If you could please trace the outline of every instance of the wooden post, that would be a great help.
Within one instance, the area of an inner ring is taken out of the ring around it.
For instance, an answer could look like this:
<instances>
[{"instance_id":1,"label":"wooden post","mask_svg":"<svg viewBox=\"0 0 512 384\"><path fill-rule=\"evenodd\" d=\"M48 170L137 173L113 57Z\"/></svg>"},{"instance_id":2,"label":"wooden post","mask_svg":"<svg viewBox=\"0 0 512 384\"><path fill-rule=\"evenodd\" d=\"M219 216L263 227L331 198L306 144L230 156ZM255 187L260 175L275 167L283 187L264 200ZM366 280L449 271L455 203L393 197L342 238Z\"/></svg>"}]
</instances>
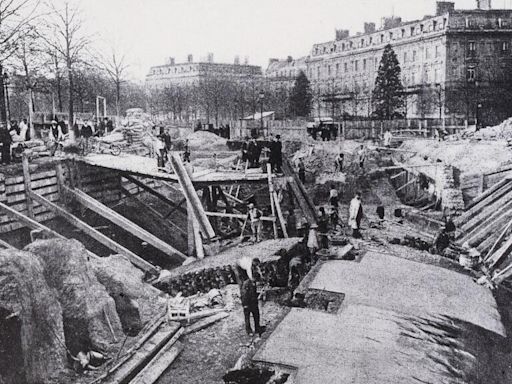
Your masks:
<instances>
[{"instance_id":1,"label":"wooden post","mask_svg":"<svg viewBox=\"0 0 512 384\"><path fill-rule=\"evenodd\" d=\"M276 215L275 210L273 195L274 189L273 189L271 165L268 162L267 165L268 182L269 188L269 193L272 216L275 218ZM277 239L278 237L277 223L274 220L273 224L274 238Z\"/></svg>"},{"instance_id":2,"label":"wooden post","mask_svg":"<svg viewBox=\"0 0 512 384\"><path fill-rule=\"evenodd\" d=\"M57 184L59 192L59 197L62 198L63 192L64 194L63 187L65 184L64 172L63 171L62 162L61 164L60 162L56 164L56 170Z\"/></svg>"},{"instance_id":3,"label":"wooden post","mask_svg":"<svg viewBox=\"0 0 512 384\"><path fill-rule=\"evenodd\" d=\"M22 164L24 180L25 192L27 208L28 216L33 219L34 215L33 202L31 194L32 190L31 185L31 179L29 165L29 160L26 152L23 152L22 157Z\"/></svg>"},{"instance_id":4,"label":"wooden post","mask_svg":"<svg viewBox=\"0 0 512 384\"><path fill-rule=\"evenodd\" d=\"M481 174L479 182L479 195L483 193L485 189L485 175L483 174Z\"/></svg>"}]
</instances>

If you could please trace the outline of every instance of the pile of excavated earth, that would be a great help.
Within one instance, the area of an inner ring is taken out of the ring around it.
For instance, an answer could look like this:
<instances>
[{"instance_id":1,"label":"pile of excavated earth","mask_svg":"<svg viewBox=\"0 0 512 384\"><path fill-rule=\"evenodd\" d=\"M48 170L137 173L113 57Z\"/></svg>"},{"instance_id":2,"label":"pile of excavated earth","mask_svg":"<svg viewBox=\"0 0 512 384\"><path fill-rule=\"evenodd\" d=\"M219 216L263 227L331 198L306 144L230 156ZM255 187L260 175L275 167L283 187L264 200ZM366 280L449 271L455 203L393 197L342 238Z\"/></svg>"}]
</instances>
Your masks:
<instances>
[{"instance_id":1,"label":"pile of excavated earth","mask_svg":"<svg viewBox=\"0 0 512 384\"><path fill-rule=\"evenodd\" d=\"M132 265L124 256L116 255L100 259L91 256L82 244L75 240L48 239L34 241L22 251L12 250L0 250L0 274L2 282L0 286L0 311L4 318L12 320L2 324L9 340L2 340L0 361L5 364L0 371L0 381L8 383L46 383L55 380L62 382L75 382L79 379L69 367L73 366L79 353L98 352L107 356L119 351L119 343L125 338L137 335L147 322L162 311L158 298L158 291L143 282L143 273Z\"/></svg>"}]
</instances>

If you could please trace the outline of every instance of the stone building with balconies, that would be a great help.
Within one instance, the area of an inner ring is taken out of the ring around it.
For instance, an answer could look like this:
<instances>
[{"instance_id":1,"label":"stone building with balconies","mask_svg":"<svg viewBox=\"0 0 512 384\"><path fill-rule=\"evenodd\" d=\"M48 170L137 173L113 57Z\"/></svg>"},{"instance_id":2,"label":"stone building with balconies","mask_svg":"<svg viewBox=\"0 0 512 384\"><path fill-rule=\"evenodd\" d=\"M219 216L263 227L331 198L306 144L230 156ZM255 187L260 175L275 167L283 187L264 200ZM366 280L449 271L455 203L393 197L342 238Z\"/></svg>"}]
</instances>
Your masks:
<instances>
[{"instance_id":1,"label":"stone building with balconies","mask_svg":"<svg viewBox=\"0 0 512 384\"><path fill-rule=\"evenodd\" d=\"M316 115L331 115L333 108L332 102L336 102L337 113L361 117L370 117L372 112L372 92L384 48L388 43L393 47L401 67L402 82L405 88L404 107L407 117L460 117L471 121L477 119L491 123L512 115L512 88L509 79L512 69L512 10L492 10L490 0L477 0L477 10L457 10L453 2L437 2L436 16L426 16L421 20L405 22L399 17L384 18L380 30L372 23L365 23L364 32L351 37L346 30L337 30L335 40L313 45L307 65L307 74L312 84L313 92L316 96Z\"/></svg>"}]
</instances>

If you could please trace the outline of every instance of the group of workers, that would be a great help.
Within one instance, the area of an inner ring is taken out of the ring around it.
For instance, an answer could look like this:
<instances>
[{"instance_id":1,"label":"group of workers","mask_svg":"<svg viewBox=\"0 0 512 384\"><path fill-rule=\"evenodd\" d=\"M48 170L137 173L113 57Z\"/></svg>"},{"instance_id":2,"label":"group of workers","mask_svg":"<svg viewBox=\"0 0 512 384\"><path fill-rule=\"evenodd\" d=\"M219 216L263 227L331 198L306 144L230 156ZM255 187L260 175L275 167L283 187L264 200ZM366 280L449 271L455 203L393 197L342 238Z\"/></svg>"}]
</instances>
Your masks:
<instances>
[{"instance_id":1,"label":"group of workers","mask_svg":"<svg viewBox=\"0 0 512 384\"><path fill-rule=\"evenodd\" d=\"M249 168L260 167L260 157L263 150L269 151L269 162L273 172L280 173L282 165L282 144L280 135L276 135L270 142L262 146L257 142L255 138L250 139L246 137L244 142L242 143L241 156L242 163L246 164L247 162Z\"/></svg>"}]
</instances>

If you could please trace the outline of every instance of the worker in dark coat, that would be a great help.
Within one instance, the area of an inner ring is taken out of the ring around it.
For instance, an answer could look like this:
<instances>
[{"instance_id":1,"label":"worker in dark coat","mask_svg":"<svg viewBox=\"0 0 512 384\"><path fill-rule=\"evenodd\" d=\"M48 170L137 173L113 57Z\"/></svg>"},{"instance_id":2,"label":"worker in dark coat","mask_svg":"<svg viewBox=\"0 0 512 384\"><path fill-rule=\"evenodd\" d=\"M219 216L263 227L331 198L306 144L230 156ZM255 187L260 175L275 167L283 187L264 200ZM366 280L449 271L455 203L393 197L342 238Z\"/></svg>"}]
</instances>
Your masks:
<instances>
[{"instance_id":1,"label":"worker in dark coat","mask_svg":"<svg viewBox=\"0 0 512 384\"><path fill-rule=\"evenodd\" d=\"M241 154L241 160L244 165L249 159L248 153L249 147L249 139L246 137L244 142L242 143Z\"/></svg>"},{"instance_id":2,"label":"worker in dark coat","mask_svg":"<svg viewBox=\"0 0 512 384\"><path fill-rule=\"evenodd\" d=\"M277 173L281 172L282 158L282 144L280 140L280 136L278 134L273 140L270 145L270 156L269 160L272 168L272 171Z\"/></svg>"},{"instance_id":3,"label":"worker in dark coat","mask_svg":"<svg viewBox=\"0 0 512 384\"><path fill-rule=\"evenodd\" d=\"M12 139L10 134L7 128L0 128L0 140L2 144L2 161L1 159L2 164L10 164L11 160L11 147Z\"/></svg>"}]
</instances>

